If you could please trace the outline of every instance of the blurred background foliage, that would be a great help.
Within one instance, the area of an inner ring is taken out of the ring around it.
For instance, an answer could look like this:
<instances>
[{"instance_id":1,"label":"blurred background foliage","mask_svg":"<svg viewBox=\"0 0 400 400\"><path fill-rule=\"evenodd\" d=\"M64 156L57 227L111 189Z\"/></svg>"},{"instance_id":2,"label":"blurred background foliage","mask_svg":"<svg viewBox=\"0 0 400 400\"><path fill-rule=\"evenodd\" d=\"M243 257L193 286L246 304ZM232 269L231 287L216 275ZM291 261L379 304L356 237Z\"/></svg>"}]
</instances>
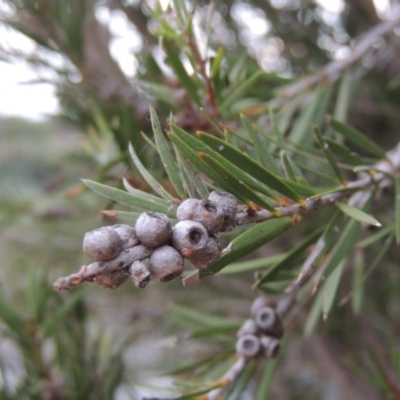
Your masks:
<instances>
[{"instance_id":1,"label":"blurred background foliage","mask_svg":"<svg viewBox=\"0 0 400 400\"><path fill-rule=\"evenodd\" d=\"M322 132L341 143L324 122L326 114L354 126L386 150L398 143L400 87L399 27L378 41L371 40L367 51L350 65L296 91L291 90L334 60L346 60L360 41L394 11L397 1L348 0L342 1L280 0L170 2L107 0L2 0L0 6L2 29L28 37L32 42L31 51L23 51L4 41L0 47L0 59L12 63L26 62L36 70L38 81L54 83L61 106L61 115L38 124L4 117L0 122L0 187L1 265L0 309L2 341L0 347L0 399L139 399L164 385L161 397L198 387L204 381L218 378L232 361L235 330L247 316L249 305L255 294L250 289L254 279L254 270L266 266L265 256L284 254L331 217L332 210L319 211L293 230L258 251L255 259L263 262L205 280L200 286L183 287L177 282L170 285L152 285L143 292L127 286L111 293L90 285L70 294L53 293L50 283L62 273L69 273L87 261L81 254L81 239L85 231L112 222L97 211L115 206L84 188L79 179L84 177L122 188L122 178L143 191L151 190L129 161L128 145L130 141L143 164L171 193L175 193L148 138L153 138L148 105L153 104L164 129L172 111L175 124L190 133L222 131L230 141L256 159L254 142L243 120L251 121L259 132L268 132L271 153L285 165L290 178L293 156L312 187L325 187L331 167L313 154L311 123L324 127ZM391 188L372 208L373 215L389 230L369 243L360 243L346 264L328 320L320 319L322 303L306 296L287 322L284 350L277 361L249 365L241 381L225 397L232 399L333 399L400 399L400 317L398 251L393 244L393 192ZM346 142L350 150L358 150L363 157L372 156L358 145ZM173 381L174 375L192 379L191 384ZM355 175L344 165L347 180ZM283 290L280 285L269 287L269 292ZM365 271L373 278L364 281ZM303 339L304 326L309 336ZM378 7L386 3L386 12Z\"/></svg>"}]
</instances>

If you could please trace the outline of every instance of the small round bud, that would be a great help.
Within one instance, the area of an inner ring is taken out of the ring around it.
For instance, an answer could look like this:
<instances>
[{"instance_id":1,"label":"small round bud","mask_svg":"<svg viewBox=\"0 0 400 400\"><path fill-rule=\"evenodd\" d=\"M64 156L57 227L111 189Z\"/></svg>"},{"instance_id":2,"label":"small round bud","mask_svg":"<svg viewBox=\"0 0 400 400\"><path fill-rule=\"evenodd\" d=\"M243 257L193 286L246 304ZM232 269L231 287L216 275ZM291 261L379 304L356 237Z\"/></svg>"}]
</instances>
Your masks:
<instances>
[{"instance_id":1,"label":"small round bud","mask_svg":"<svg viewBox=\"0 0 400 400\"><path fill-rule=\"evenodd\" d=\"M111 272L105 274L97 275L94 279L95 282L100 286L104 288L110 289L114 289L120 286L127 280L130 275L128 270L129 269L125 268L123 269Z\"/></svg>"},{"instance_id":2,"label":"small round bud","mask_svg":"<svg viewBox=\"0 0 400 400\"><path fill-rule=\"evenodd\" d=\"M137 238L139 239L142 244L148 247L155 248L161 246L167 242L170 238L172 233L172 229L171 224L169 218L165 214L154 212L143 212L139 217L136 222L135 229Z\"/></svg>"},{"instance_id":3,"label":"small round bud","mask_svg":"<svg viewBox=\"0 0 400 400\"><path fill-rule=\"evenodd\" d=\"M183 257L190 259L196 256L197 254L205 249L207 245L209 237L206 229L201 223L194 221L188 220L184 220L179 222L174 226L172 236L172 244L174 248L178 250Z\"/></svg>"},{"instance_id":4,"label":"small round bud","mask_svg":"<svg viewBox=\"0 0 400 400\"><path fill-rule=\"evenodd\" d=\"M256 336L251 334L247 334L242 336L238 340L236 344L236 352L239 357L244 357L247 359L255 358L259 354L261 347L260 339Z\"/></svg>"},{"instance_id":5,"label":"small round bud","mask_svg":"<svg viewBox=\"0 0 400 400\"><path fill-rule=\"evenodd\" d=\"M275 306L275 302L271 299L268 297L263 296L261 297L257 297L253 302L250 309L250 313L252 317L255 317L258 311L263 308L266 307L270 307L274 308Z\"/></svg>"},{"instance_id":6,"label":"small round bud","mask_svg":"<svg viewBox=\"0 0 400 400\"><path fill-rule=\"evenodd\" d=\"M221 252L221 246L219 241L217 237L213 235L214 236L210 236L205 246L202 250L197 251L192 258L190 258L191 263L198 269L201 269L206 267L216 260L220 256Z\"/></svg>"},{"instance_id":7,"label":"small round bud","mask_svg":"<svg viewBox=\"0 0 400 400\"><path fill-rule=\"evenodd\" d=\"M149 265L149 269L153 277L158 280L162 282L169 281L179 276L183 273L184 268L184 264L182 256L173 247L165 245L154 250L150 257Z\"/></svg>"},{"instance_id":8,"label":"small round bud","mask_svg":"<svg viewBox=\"0 0 400 400\"><path fill-rule=\"evenodd\" d=\"M256 324L253 319L247 319L240 328L237 333L237 337L240 337L247 334L256 335L258 332L258 328Z\"/></svg>"},{"instance_id":9,"label":"small round bud","mask_svg":"<svg viewBox=\"0 0 400 400\"><path fill-rule=\"evenodd\" d=\"M227 192L221 191L214 191L210 193L210 194L208 199L218 205L218 207L222 210L224 217L224 221L220 231L228 231L233 229L235 225L235 218L237 211L237 201L235 196Z\"/></svg>"},{"instance_id":10,"label":"small round bud","mask_svg":"<svg viewBox=\"0 0 400 400\"><path fill-rule=\"evenodd\" d=\"M255 317L255 322L259 329L265 334L279 338L283 336L283 327L281 322L275 311L272 307L262 307L256 314Z\"/></svg>"},{"instance_id":11,"label":"small round bud","mask_svg":"<svg viewBox=\"0 0 400 400\"><path fill-rule=\"evenodd\" d=\"M87 232L84 237L83 242L83 249L86 254L93 259L97 261L106 261L110 260L114 258L119 254L122 249L122 242L120 238L117 234L112 227L102 227L97 229Z\"/></svg>"},{"instance_id":12,"label":"small round bud","mask_svg":"<svg viewBox=\"0 0 400 400\"><path fill-rule=\"evenodd\" d=\"M121 239L122 243L122 248L125 249L132 247L138 244L139 244L139 240L136 236L135 229L133 226L125 224L119 224L111 226Z\"/></svg>"},{"instance_id":13,"label":"small round bud","mask_svg":"<svg viewBox=\"0 0 400 400\"><path fill-rule=\"evenodd\" d=\"M260 338L260 339L262 350L266 358L274 358L278 355L280 348L280 344L278 340L267 336L264 336Z\"/></svg>"},{"instance_id":14,"label":"small round bud","mask_svg":"<svg viewBox=\"0 0 400 400\"><path fill-rule=\"evenodd\" d=\"M177 210L177 219L181 221L184 220L190 220L200 222L207 230L211 234L218 232L221 228L223 223L224 217L222 210L217 204L212 201L204 199L202 200L190 198L181 203Z\"/></svg>"},{"instance_id":15,"label":"small round bud","mask_svg":"<svg viewBox=\"0 0 400 400\"><path fill-rule=\"evenodd\" d=\"M129 272L136 287L141 288L145 288L148 284L149 283L151 278L151 274L149 270L145 264L141 261L138 260L133 262L129 268Z\"/></svg>"}]
</instances>

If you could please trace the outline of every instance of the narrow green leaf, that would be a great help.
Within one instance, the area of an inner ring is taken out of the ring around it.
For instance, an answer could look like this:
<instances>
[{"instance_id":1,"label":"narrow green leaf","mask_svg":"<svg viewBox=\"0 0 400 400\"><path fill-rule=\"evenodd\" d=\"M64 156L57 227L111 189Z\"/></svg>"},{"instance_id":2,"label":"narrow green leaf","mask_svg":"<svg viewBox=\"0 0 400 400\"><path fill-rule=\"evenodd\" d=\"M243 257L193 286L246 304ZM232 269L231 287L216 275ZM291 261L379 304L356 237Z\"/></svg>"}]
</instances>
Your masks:
<instances>
[{"instance_id":1,"label":"narrow green leaf","mask_svg":"<svg viewBox=\"0 0 400 400\"><path fill-rule=\"evenodd\" d=\"M269 148L265 140L261 135L255 128L248 118L243 114L240 115L243 124L249 136L252 140L259 159L263 166L269 170L276 175L282 175L276 163L274 158L270 152Z\"/></svg>"},{"instance_id":2,"label":"narrow green leaf","mask_svg":"<svg viewBox=\"0 0 400 400\"><path fill-rule=\"evenodd\" d=\"M158 153L164 166L166 172L169 178L171 183L174 187L177 193L180 197L180 199L186 199L187 196L182 185L177 166L176 162L173 157L168 145L167 141L166 141L161 128L160 123L154 108L150 104L150 115L154 136L155 141L158 149Z\"/></svg>"},{"instance_id":3,"label":"narrow green leaf","mask_svg":"<svg viewBox=\"0 0 400 400\"><path fill-rule=\"evenodd\" d=\"M306 142L306 143L311 141L307 138L311 139L310 130L312 123L317 124L320 122L316 119L316 114L321 111L325 112L325 109L327 105L325 100L328 88L325 86L321 85L311 94L312 98L307 105L304 110L302 110L293 127L289 134L290 140L296 143Z\"/></svg>"},{"instance_id":4,"label":"narrow green leaf","mask_svg":"<svg viewBox=\"0 0 400 400\"><path fill-rule=\"evenodd\" d=\"M323 278L328 278L333 271L337 268L340 263L348 254L353 247L359 235L360 231L360 223L352 218L347 224L342 232L341 232L336 244L331 251L328 259L324 267Z\"/></svg>"},{"instance_id":5,"label":"narrow green leaf","mask_svg":"<svg viewBox=\"0 0 400 400\"><path fill-rule=\"evenodd\" d=\"M201 102L198 93L198 88L192 79L188 74L180 59L179 54L179 50L173 40L166 39L164 36L163 45L165 49L167 62L170 64L176 75L179 81L185 89L187 93L190 97L196 104L199 108L201 106Z\"/></svg>"},{"instance_id":6,"label":"narrow green leaf","mask_svg":"<svg viewBox=\"0 0 400 400\"><path fill-rule=\"evenodd\" d=\"M276 279L282 271L286 271L290 270L294 266L299 265L299 260L302 254L308 249L310 245L314 243L322 233L325 227L323 226L316 230L307 237L299 244L293 248L287 253L275 264L262 274L252 287L255 288L268 281L271 281Z\"/></svg>"},{"instance_id":7,"label":"narrow green leaf","mask_svg":"<svg viewBox=\"0 0 400 400\"><path fill-rule=\"evenodd\" d=\"M278 366L278 359L267 360L269 361L264 363L264 369L261 376L260 380L258 384L255 400L265 400L269 398L268 396L272 382L273 377Z\"/></svg>"},{"instance_id":8,"label":"narrow green leaf","mask_svg":"<svg viewBox=\"0 0 400 400\"><path fill-rule=\"evenodd\" d=\"M224 133L219 127L207 113L203 108L200 108L200 112L210 125L212 127L216 134L217 134L221 137L224 137Z\"/></svg>"},{"instance_id":9,"label":"narrow green leaf","mask_svg":"<svg viewBox=\"0 0 400 400\"><path fill-rule=\"evenodd\" d=\"M343 274L345 262L347 260L342 260L325 282L322 290L323 292L323 303L322 307L323 317L325 321L333 305L337 292L341 278Z\"/></svg>"},{"instance_id":10,"label":"narrow green leaf","mask_svg":"<svg viewBox=\"0 0 400 400\"><path fill-rule=\"evenodd\" d=\"M246 50L245 52L244 50L239 57L234 57L232 61L234 61L234 64L230 66L228 78L229 83L230 82L237 82L240 80L242 80L245 75L247 71L247 65L249 61Z\"/></svg>"},{"instance_id":11,"label":"narrow green leaf","mask_svg":"<svg viewBox=\"0 0 400 400\"><path fill-rule=\"evenodd\" d=\"M221 326L222 323L229 325L240 323L240 320L233 318L219 316L196 309L192 307L181 304L174 304L170 316L184 326L187 326L187 324L194 324L196 329L205 327Z\"/></svg>"},{"instance_id":12,"label":"narrow green leaf","mask_svg":"<svg viewBox=\"0 0 400 400\"><path fill-rule=\"evenodd\" d=\"M43 337L47 337L48 335L52 335L55 329L58 329L59 324L75 306L82 298L83 292L82 290L76 290L70 294L67 299L65 299L55 312L55 313L50 316L46 321L42 328L42 333Z\"/></svg>"},{"instance_id":13,"label":"narrow green leaf","mask_svg":"<svg viewBox=\"0 0 400 400\"><path fill-rule=\"evenodd\" d=\"M222 256L212 264L204 269L200 270L200 278L219 272L221 270L227 265L250 253L282 233L291 226L293 220L289 217L284 217L263 222L252 227L234 239L231 243L231 250Z\"/></svg>"},{"instance_id":14,"label":"narrow green leaf","mask_svg":"<svg viewBox=\"0 0 400 400\"><path fill-rule=\"evenodd\" d=\"M300 166L299 166L295 163L290 155L284 151L282 152L287 156L283 158L286 166L286 162L290 168L293 172L292 172L295 176L298 183L304 187L309 187L308 183L301 171Z\"/></svg>"},{"instance_id":15,"label":"narrow green leaf","mask_svg":"<svg viewBox=\"0 0 400 400\"><path fill-rule=\"evenodd\" d=\"M140 190L133 187L125 177L123 177L122 180L123 185L127 192L138 198L151 203L160 205L162 207L169 205L168 201L164 199L149 193Z\"/></svg>"},{"instance_id":16,"label":"narrow green leaf","mask_svg":"<svg viewBox=\"0 0 400 400\"><path fill-rule=\"evenodd\" d=\"M153 211L165 213L165 214L175 216L175 209L171 209L171 207L166 201L164 206L158 202L152 202L148 200L141 197L137 197L131 194L121 190L89 180L82 180L85 185L95 192L103 196L122 204L124 204L136 209L146 211Z\"/></svg>"},{"instance_id":17,"label":"narrow green leaf","mask_svg":"<svg viewBox=\"0 0 400 400\"><path fill-rule=\"evenodd\" d=\"M135 165L138 169L140 173L145 180L152 188L152 189L162 197L168 200L173 200L173 196L168 193L162 186L147 170L141 162L137 154L136 153L134 148L130 142L129 145L129 151L132 159Z\"/></svg>"},{"instance_id":18,"label":"narrow green leaf","mask_svg":"<svg viewBox=\"0 0 400 400\"><path fill-rule=\"evenodd\" d=\"M394 235L389 235L383 242L383 243L380 248L379 251L374 260L368 269L363 276L360 283L364 283L370 276L377 267L380 266L383 259L389 250L395 237Z\"/></svg>"},{"instance_id":19,"label":"narrow green leaf","mask_svg":"<svg viewBox=\"0 0 400 400\"><path fill-rule=\"evenodd\" d=\"M135 225L137 219L140 215L142 213L138 212L133 212L114 210L102 210L101 212L106 216L110 218L115 218L121 221L131 225Z\"/></svg>"},{"instance_id":20,"label":"narrow green leaf","mask_svg":"<svg viewBox=\"0 0 400 400\"><path fill-rule=\"evenodd\" d=\"M185 156L200 170L226 190L233 194L236 192L249 189L244 189L245 185L254 190L250 192L252 193L260 199L253 191L259 192L273 198L276 197L270 190L250 177L237 166L229 161L196 138L192 136L175 125L171 123L172 134L170 138ZM203 153L211 157L217 161L221 167L228 171L230 178L233 176L236 178L232 188L228 181L221 182L221 177L200 158L197 152ZM244 200L243 195L239 194L238 198L245 202L246 202L250 199ZM243 188L237 187L239 182L242 187ZM272 211L271 206L268 208Z\"/></svg>"},{"instance_id":21,"label":"narrow green leaf","mask_svg":"<svg viewBox=\"0 0 400 400\"><path fill-rule=\"evenodd\" d=\"M283 134L287 132L288 128L293 124L294 116L298 109L300 104L304 102L302 92L300 94L287 101L282 107L279 112L274 119L271 119L271 125L275 124L277 128L277 131ZM272 111L270 107L270 116Z\"/></svg>"},{"instance_id":22,"label":"narrow green leaf","mask_svg":"<svg viewBox=\"0 0 400 400\"><path fill-rule=\"evenodd\" d=\"M308 314L304 329L304 336L309 337L307 336L311 336L315 329L318 323L321 319L322 310L323 304L323 292L319 291L317 296L314 300L311 309Z\"/></svg>"},{"instance_id":23,"label":"narrow green leaf","mask_svg":"<svg viewBox=\"0 0 400 400\"><path fill-rule=\"evenodd\" d=\"M198 175L199 173L187 159L174 145L175 150L177 159L180 165L185 172L189 181L187 185L191 185L201 198L205 199L208 198L209 192L204 182ZM194 195L192 196L195 198L198 196Z\"/></svg>"},{"instance_id":24,"label":"narrow green leaf","mask_svg":"<svg viewBox=\"0 0 400 400\"><path fill-rule=\"evenodd\" d=\"M343 177L333 156L328 144L325 140L319 129L316 125L312 125L312 128L314 132L316 140L325 156L329 164L339 181L343 184L345 183Z\"/></svg>"},{"instance_id":25,"label":"narrow green leaf","mask_svg":"<svg viewBox=\"0 0 400 400\"><path fill-rule=\"evenodd\" d=\"M316 257L313 264L318 265L323 256L328 252L340 236L343 229L345 221L344 214L337 209L326 226L323 235L323 242L324 244L320 252Z\"/></svg>"},{"instance_id":26,"label":"narrow green leaf","mask_svg":"<svg viewBox=\"0 0 400 400\"><path fill-rule=\"evenodd\" d=\"M365 248L373 244L387 236L395 231L395 224L391 224L379 230L374 234L357 243L356 246L360 248Z\"/></svg>"},{"instance_id":27,"label":"narrow green leaf","mask_svg":"<svg viewBox=\"0 0 400 400\"><path fill-rule=\"evenodd\" d=\"M242 373L229 385L225 394L223 400L236 400L241 397L241 395L250 384L251 380L253 379L256 372L257 362L254 360L250 360L252 361L248 362Z\"/></svg>"},{"instance_id":28,"label":"narrow green leaf","mask_svg":"<svg viewBox=\"0 0 400 400\"><path fill-rule=\"evenodd\" d=\"M270 256L258 258L253 260L249 260L241 262L233 263L226 267L218 273L221 275L235 274L240 273L247 272L259 269L264 268L281 260L285 255L273 255L275 256Z\"/></svg>"},{"instance_id":29,"label":"narrow green leaf","mask_svg":"<svg viewBox=\"0 0 400 400\"><path fill-rule=\"evenodd\" d=\"M143 88L147 91L146 92L156 97L158 101L161 101L167 104L174 109L176 108L177 104L176 100L175 100L174 96L171 96L171 88L164 85L159 84L152 82L142 81Z\"/></svg>"},{"instance_id":30,"label":"narrow green leaf","mask_svg":"<svg viewBox=\"0 0 400 400\"><path fill-rule=\"evenodd\" d=\"M349 70L345 72L340 80L340 83L336 100L334 112L334 118L340 121L345 121L347 117L347 114L350 108L349 105L352 96L356 87L359 82L361 74L356 75L353 70Z\"/></svg>"},{"instance_id":31,"label":"narrow green leaf","mask_svg":"<svg viewBox=\"0 0 400 400\"><path fill-rule=\"evenodd\" d=\"M200 131L198 134L199 138L211 148L233 163L240 166L240 168L255 178L269 187L294 200L301 203L303 200L290 185L290 181L285 181L257 163L237 149L223 141Z\"/></svg>"},{"instance_id":32,"label":"narrow green leaf","mask_svg":"<svg viewBox=\"0 0 400 400\"><path fill-rule=\"evenodd\" d=\"M395 179L395 225L396 241L397 245L400 244L400 179Z\"/></svg>"},{"instance_id":33,"label":"narrow green leaf","mask_svg":"<svg viewBox=\"0 0 400 400\"><path fill-rule=\"evenodd\" d=\"M197 193L193 184L193 182L189 177L187 171L183 166L183 162L182 161L184 158L177 148L174 145L176 154L176 158L178 162L178 166L179 174L183 187L189 198L197 198Z\"/></svg>"},{"instance_id":34,"label":"narrow green leaf","mask_svg":"<svg viewBox=\"0 0 400 400\"><path fill-rule=\"evenodd\" d=\"M265 198L261 197L230 171L222 166L221 164L210 156L204 153L200 153L199 155L206 165L208 165L213 171L214 176L212 179L222 187L224 185L230 188L229 192L250 206L252 201L253 202L278 216L280 215L275 209Z\"/></svg>"},{"instance_id":35,"label":"narrow green leaf","mask_svg":"<svg viewBox=\"0 0 400 400\"><path fill-rule=\"evenodd\" d=\"M284 139L284 135L281 133L283 132L279 127L272 109L269 109L269 117L271 126L269 132L268 130L267 136L270 136L274 138L276 142L276 144L279 150L283 150L287 151L288 149L287 143L286 143Z\"/></svg>"},{"instance_id":36,"label":"narrow green leaf","mask_svg":"<svg viewBox=\"0 0 400 400\"><path fill-rule=\"evenodd\" d=\"M374 218L367 214L363 211L354 207L349 205L349 204L339 202L335 204L340 210L352 218L363 223L366 223L377 227L381 227L382 225Z\"/></svg>"},{"instance_id":37,"label":"narrow green leaf","mask_svg":"<svg viewBox=\"0 0 400 400\"><path fill-rule=\"evenodd\" d=\"M347 147L340 143L332 139L328 138L324 138L333 154L341 158L347 163L351 165L355 165L359 166L360 165L365 164L365 162L357 153L350 151Z\"/></svg>"},{"instance_id":38,"label":"narrow green leaf","mask_svg":"<svg viewBox=\"0 0 400 400\"><path fill-rule=\"evenodd\" d=\"M329 118L328 122L333 129L347 139L370 153L375 155L380 158L386 158L386 155L383 149L381 148L358 130L333 118Z\"/></svg>"},{"instance_id":39,"label":"narrow green leaf","mask_svg":"<svg viewBox=\"0 0 400 400\"><path fill-rule=\"evenodd\" d=\"M216 57L213 58L211 68L211 74L213 78L217 77L220 73L221 64L223 59L224 53L224 49L221 45L220 47L219 45Z\"/></svg>"},{"instance_id":40,"label":"narrow green leaf","mask_svg":"<svg viewBox=\"0 0 400 400\"><path fill-rule=\"evenodd\" d=\"M230 86L227 91L223 95L224 99L220 105L220 109L224 111L228 111L230 106L237 100L244 96L257 82L261 76L265 74L263 70L258 70L253 74L243 81L235 85Z\"/></svg>"},{"instance_id":41,"label":"narrow green leaf","mask_svg":"<svg viewBox=\"0 0 400 400\"><path fill-rule=\"evenodd\" d=\"M360 314L362 306L364 295L364 282L363 278L365 267L365 255L364 250L358 249L354 255L354 263L352 281L352 307L353 311L356 315Z\"/></svg>"},{"instance_id":42,"label":"narrow green leaf","mask_svg":"<svg viewBox=\"0 0 400 400\"><path fill-rule=\"evenodd\" d=\"M293 181L297 182L298 181L295 173L293 169L290 161L288 156L285 151L281 151L280 153L282 166L285 174L285 177L290 180Z\"/></svg>"}]
</instances>

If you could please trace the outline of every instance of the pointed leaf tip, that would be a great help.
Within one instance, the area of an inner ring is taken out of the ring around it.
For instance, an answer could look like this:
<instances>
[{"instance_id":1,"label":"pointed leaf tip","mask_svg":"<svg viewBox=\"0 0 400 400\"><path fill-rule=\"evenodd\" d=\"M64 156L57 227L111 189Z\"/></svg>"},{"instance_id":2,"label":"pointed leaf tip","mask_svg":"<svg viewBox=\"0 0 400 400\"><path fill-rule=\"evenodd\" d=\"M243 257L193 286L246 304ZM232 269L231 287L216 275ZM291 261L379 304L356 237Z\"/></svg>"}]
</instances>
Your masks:
<instances>
[{"instance_id":1,"label":"pointed leaf tip","mask_svg":"<svg viewBox=\"0 0 400 400\"><path fill-rule=\"evenodd\" d=\"M352 218L360 222L369 224L378 227L382 227L381 223L371 216L363 211L354 207L349 205L349 204L339 202L336 205L340 210Z\"/></svg>"}]
</instances>

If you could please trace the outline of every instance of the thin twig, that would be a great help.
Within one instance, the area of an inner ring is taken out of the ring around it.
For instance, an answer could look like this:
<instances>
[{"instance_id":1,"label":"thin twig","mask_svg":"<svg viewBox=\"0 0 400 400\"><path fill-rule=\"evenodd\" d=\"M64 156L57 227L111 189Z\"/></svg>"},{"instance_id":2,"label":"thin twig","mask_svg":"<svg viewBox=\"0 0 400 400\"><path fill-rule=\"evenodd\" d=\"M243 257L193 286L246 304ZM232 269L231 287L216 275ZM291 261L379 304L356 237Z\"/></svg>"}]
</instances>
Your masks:
<instances>
[{"instance_id":1,"label":"thin twig","mask_svg":"<svg viewBox=\"0 0 400 400\"><path fill-rule=\"evenodd\" d=\"M352 204L361 194L356 193L362 193L367 189L375 187L382 188L390 184L391 181L389 176L393 174L400 169L400 143L398 143L395 148L387 153L387 159L379 162L371 167L369 173L361 173L359 179L349 182L344 185L338 186L336 190L341 190L328 194L310 198L305 200L305 204L294 204L275 208L278 212L279 216L274 213L264 210L258 212L254 214L249 214L246 212L237 213L236 217L236 224L241 225L261 222L276 218L287 216L292 216L305 215L315 211L323 207L330 206L335 204L342 199L348 196L357 189L357 192L352 195Z\"/></svg>"},{"instance_id":2,"label":"thin twig","mask_svg":"<svg viewBox=\"0 0 400 400\"><path fill-rule=\"evenodd\" d=\"M336 60L319 69L314 73L305 77L299 81L284 88L274 99L269 102L269 106L279 106L286 102L288 98L291 98L298 94L323 81L335 81L343 72L356 62L372 48L378 39L391 31L399 25L400 25L400 12L397 12L395 17L393 19L383 22L372 29L361 38L359 40L352 50L350 55L344 59L340 60Z\"/></svg>"}]
</instances>

